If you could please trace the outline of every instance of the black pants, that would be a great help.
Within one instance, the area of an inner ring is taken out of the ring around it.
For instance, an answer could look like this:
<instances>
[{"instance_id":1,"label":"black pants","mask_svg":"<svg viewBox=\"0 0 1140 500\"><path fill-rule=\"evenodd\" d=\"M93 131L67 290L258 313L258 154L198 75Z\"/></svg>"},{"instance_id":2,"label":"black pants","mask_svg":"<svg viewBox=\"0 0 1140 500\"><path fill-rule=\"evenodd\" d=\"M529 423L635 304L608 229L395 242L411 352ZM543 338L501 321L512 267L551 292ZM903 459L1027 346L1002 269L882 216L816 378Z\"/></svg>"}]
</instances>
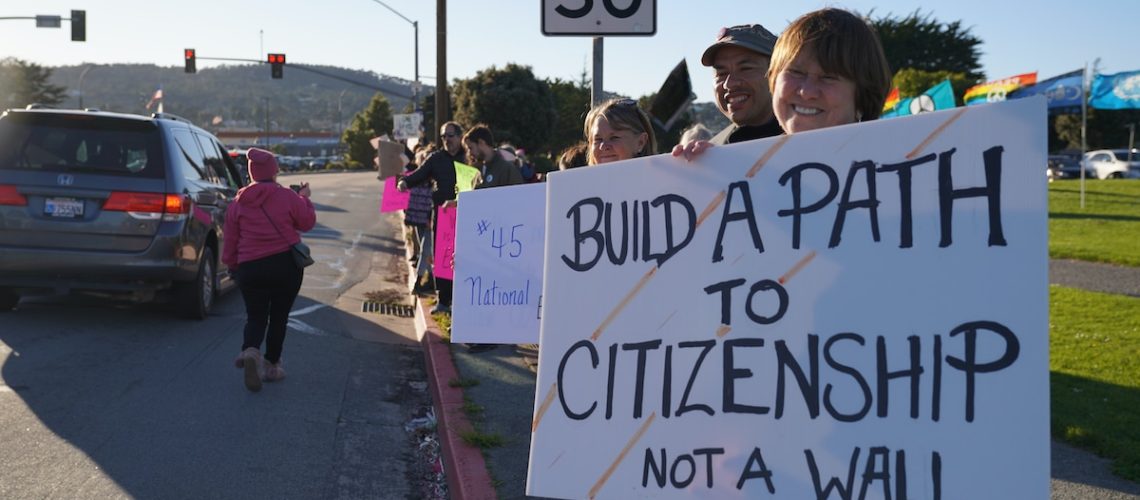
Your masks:
<instances>
[{"instance_id":1,"label":"black pants","mask_svg":"<svg viewBox=\"0 0 1140 500\"><path fill-rule=\"evenodd\" d=\"M280 360L289 314L300 289L303 278L303 270L298 268L294 262L290 250L240 264L239 284L245 305L247 318L244 330L243 350L252 347L260 350L263 340L266 344L265 359L274 364Z\"/></svg>"}]
</instances>

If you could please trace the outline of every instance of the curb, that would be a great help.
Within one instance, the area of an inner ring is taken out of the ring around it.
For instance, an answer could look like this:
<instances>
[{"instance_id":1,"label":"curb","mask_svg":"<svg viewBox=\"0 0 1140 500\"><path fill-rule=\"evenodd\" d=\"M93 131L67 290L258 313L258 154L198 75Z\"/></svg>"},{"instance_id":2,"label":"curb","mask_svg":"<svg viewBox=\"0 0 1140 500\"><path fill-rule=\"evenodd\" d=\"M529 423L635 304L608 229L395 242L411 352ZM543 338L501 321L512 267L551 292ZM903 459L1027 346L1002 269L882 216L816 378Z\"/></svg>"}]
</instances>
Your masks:
<instances>
[{"instance_id":1,"label":"curb","mask_svg":"<svg viewBox=\"0 0 1140 500\"><path fill-rule=\"evenodd\" d=\"M437 431L442 447L442 457L450 498L461 500L470 499L474 500L493 499L498 498L481 451L467 443L459 436L462 432L471 430L472 426L462 409L464 401L462 388L449 386L449 381L458 378L448 343L444 341L438 326L431 317L427 305L417 299L417 328L425 324L421 339L437 423Z\"/></svg>"}]
</instances>

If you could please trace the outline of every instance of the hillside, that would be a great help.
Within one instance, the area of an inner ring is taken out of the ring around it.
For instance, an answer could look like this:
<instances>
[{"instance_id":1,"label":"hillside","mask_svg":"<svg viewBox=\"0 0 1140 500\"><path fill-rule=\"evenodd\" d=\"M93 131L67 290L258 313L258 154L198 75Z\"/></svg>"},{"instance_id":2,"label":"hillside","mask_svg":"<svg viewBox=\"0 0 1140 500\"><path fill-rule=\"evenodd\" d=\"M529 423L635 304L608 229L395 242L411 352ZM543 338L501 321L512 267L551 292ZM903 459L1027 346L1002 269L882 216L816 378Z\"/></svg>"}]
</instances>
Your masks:
<instances>
[{"instance_id":1,"label":"hillside","mask_svg":"<svg viewBox=\"0 0 1140 500\"><path fill-rule=\"evenodd\" d=\"M299 131L339 131L349 124L356 113L365 108L378 88L382 89L397 114L405 108L411 95L411 82L362 71L326 66L310 67L322 75L291 65L284 67L284 79L271 79L268 65L256 64L204 68L193 74L186 74L181 67L163 67L139 64L53 66L51 83L66 87L69 98L60 107L79 107L80 75L86 70L82 83L82 103L84 107L113 111L147 114L146 104L161 85L164 96L164 111L184 117L208 129L264 126L267 108L271 129ZM348 83L343 80L360 82L373 88ZM426 85L422 92L430 93L434 88Z\"/></svg>"}]
</instances>

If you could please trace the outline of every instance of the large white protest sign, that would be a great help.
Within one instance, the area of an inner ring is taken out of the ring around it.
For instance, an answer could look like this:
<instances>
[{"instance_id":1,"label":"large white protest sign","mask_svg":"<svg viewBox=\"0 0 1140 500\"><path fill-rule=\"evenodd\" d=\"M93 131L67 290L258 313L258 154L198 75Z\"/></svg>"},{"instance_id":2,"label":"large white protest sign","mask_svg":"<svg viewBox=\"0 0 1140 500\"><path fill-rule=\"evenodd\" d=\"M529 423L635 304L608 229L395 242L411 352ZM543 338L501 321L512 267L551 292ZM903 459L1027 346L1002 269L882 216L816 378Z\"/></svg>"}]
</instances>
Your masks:
<instances>
[{"instance_id":1,"label":"large white protest sign","mask_svg":"<svg viewBox=\"0 0 1140 500\"><path fill-rule=\"evenodd\" d=\"M550 175L548 186L547 246L540 357L527 492L536 496L570 498L1049 498L1047 212L1044 99L1036 98L832 128L711 149L692 165L666 155Z\"/></svg>"},{"instance_id":2,"label":"large white protest sign","mask_svg":"<svg viewBox=\"0 0 1140 500\"><path fill-rule=\"evenodd\" d=\"M459 342L494 343L538 343L545 232L545 184L526 184L460 192L456 237L455 272L453 304L452 338Z\"/></svg>"}]
</instances>

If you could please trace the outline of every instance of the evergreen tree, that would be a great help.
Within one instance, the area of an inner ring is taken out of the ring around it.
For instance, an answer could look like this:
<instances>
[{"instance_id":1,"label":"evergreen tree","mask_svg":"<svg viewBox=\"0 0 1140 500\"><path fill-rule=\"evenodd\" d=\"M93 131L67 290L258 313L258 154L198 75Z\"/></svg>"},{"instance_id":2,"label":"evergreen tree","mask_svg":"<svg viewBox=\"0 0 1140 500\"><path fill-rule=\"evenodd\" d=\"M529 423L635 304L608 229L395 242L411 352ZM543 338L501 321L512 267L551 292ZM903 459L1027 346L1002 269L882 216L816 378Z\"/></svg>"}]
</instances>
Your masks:
<instances>
[{"instance_id":1,"label":"evergreen tree","mask_svg":"<svg viewBox=\"0 0 1140 500\"><path fill-rule=\"evenodd\" d=\"M366 109L356 115L351 124L343 133L342 140L347 146L346 162L351 168L372 167L376 152L370 143L371 139L380 136L391 135L394 126L391 108L387 98L381 93L376 93Z\"/></svg>"},{"instance_id":2,"label":"evergreen tree","mask_svg":"<svg viewBox=\"0 0 1140 500\"><path fill-rule=\"evenodd\" d=\"M557 118L553 94L548 83L535 77L531 68L510 63L500 70L494 67L479 72L470 79L457 81L453 87L452 97L455 108L455 120L468 128L482 122L488 126L499 143L508 142L531 153L549 152L554 134Z\"/></svg>"},{"instance_id":3,"label":"evergreen tree","mask_svg":"<svg viewBox=\"0 0 1140 500\"><path fill-rule=\"evenodd\" d=\"M557 78L548 83L553 96L557 113L554 133L549 144L550 152L556 156L569 147L584 139L583 127L585 118L590 109L590 93L589 82L584 77L577 82L565 81Z\"/></svg>"},{"instance_id":4,"label":"evergreen tree","mask_svg":"<svg viewBox=\"0 0 1140 500\"><path fill-rule=\"evenodd\" d=\"M53 107L64 101L66 88L49 83L53 70L15 58L6 58L0 61L0 108L4 109L13 108L21 108L33 103Z\"/></svg>"},{"instance_id":5,"label":"evergreen tree","mask_svg":"<svg viewBox=\"0 0 1140 500\"><path fill-rule=\"evenodd\" d=\"M939 71L965 74L968 79L978 83L986 77L981 69L979 48L983 41L970 33L970 28L963 28L960 21L942 23L932 18L930 14L923 14L917 9L914 13L902 18L887 16L870 20L882 43L891 71L895 72L907 68L934 72ZM866 17L871 17L873 10Z\"/></svg>"}]
</instances>

